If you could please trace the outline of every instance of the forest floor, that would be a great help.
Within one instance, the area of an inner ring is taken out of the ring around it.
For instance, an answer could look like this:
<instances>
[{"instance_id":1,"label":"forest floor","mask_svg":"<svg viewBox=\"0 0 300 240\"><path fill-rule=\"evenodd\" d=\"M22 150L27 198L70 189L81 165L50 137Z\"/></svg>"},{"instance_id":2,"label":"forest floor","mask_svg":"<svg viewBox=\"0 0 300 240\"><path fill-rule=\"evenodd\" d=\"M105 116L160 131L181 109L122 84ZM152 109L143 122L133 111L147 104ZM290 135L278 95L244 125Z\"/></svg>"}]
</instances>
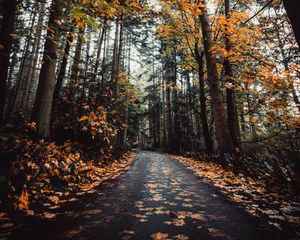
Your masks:
<instances>
[{"instance_id":1,"label":"forest floor","mask_svg":"<svg viewBox=\"0 0 300 240\"><path fill-rule=\"evenodd\" d=\"M297 239L296 224L282 218L280 222L272 220L265 214L251 214L251 208L246 208L238 194L234 194L235 198L230 198L226 191L233 193L232 188L236 187L238 183L232 181L244 181L228 173L224 174L223 170L194 162L196 160L175 156L171 157L163 154L145 151L138 151L138 160L116 179L101 184L96 190L78 197L77 201L68 202L57 208L51 209L48 214L49 218L43 218L32 216L17 218L8 223L7 216L0 216L0 239L115 239L248 239ZM251 195L246 183L239 185L240 192L247 192ZM262 186L258 187L248 179L249 185L254 184L254 188L266 195ZM223 180L228 186L221 185L221 176L225 176ZM296 211L296 201L292 208ZM256 203L247 202L249 206ZM189 166L189 170L183 165Z\"/></svg>"}]
</instances>

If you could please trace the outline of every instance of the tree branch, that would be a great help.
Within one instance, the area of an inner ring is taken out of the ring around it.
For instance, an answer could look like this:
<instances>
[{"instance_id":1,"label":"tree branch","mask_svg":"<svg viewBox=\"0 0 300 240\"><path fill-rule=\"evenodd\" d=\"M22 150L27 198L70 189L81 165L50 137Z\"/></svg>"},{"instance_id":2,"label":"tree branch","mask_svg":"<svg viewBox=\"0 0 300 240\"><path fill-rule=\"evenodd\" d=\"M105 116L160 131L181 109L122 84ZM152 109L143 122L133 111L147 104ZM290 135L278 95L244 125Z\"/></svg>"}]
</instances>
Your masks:
<instances>
[{"instance_id":1,"label":"tree branch","mask_svg":"<svg viewBox=\"0 0 300 240\"><path fill-rule=\"evenodd\" d=\"M243 23L242 25L245 25L253 19L266 8L273 2L273 0L269 0L260 10L251 17L244 22Z\"/></svg>"}]
</instances>

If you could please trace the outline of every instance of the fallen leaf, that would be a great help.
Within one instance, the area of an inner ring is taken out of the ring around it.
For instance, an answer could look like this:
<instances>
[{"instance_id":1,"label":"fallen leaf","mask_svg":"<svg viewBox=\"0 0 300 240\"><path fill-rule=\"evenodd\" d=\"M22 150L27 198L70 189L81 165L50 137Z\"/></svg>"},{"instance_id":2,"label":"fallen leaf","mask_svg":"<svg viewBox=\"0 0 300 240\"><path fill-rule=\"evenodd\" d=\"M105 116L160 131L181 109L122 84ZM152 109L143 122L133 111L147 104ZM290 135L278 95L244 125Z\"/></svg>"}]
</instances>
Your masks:
<instances>
[{"instance_id":1,"label":"fallen leaf","mask_svg":"<svg viewBox=\"0 0 300 240\"><path fill-rule=\"evenodd\" d=\"M151 237L153 240L166 240L168 238L168 234L166 233L159 232L152 234Z\"/></svg>"}]
</instances>

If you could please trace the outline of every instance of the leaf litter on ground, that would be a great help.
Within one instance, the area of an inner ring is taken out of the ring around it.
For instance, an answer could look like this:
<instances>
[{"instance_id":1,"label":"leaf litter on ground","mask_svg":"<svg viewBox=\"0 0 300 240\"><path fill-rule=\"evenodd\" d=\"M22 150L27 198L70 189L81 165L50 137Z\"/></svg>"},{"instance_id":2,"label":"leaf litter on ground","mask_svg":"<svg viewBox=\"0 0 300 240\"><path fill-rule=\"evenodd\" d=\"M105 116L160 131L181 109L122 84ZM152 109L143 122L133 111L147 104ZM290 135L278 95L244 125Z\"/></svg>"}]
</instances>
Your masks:
<instances>
[{"instance_id":1,"label":"leaf litter on ground","mask_svg":"<svg viewBox=\"0 0 300 240\"><path fill-rule=\"evenodd\" d=\"M170 155L171 158L177 160L191 170L197 175L202 177L203 181L213 185L218 189L228 198L233 201L243 205L243 206L247 212L256 217L265 216L269 219L268 223L279 230L283 230L282 225L289 225L297 234L300 224L300 201L296 198L292 198L290 194L281 192L276 188L269 188L265 181L261 179L255 179L241 173L236 175L231 169L225 169L222 165L215 162L206 161L197 159L174 155Z\"/></svg>"}]
</instances>

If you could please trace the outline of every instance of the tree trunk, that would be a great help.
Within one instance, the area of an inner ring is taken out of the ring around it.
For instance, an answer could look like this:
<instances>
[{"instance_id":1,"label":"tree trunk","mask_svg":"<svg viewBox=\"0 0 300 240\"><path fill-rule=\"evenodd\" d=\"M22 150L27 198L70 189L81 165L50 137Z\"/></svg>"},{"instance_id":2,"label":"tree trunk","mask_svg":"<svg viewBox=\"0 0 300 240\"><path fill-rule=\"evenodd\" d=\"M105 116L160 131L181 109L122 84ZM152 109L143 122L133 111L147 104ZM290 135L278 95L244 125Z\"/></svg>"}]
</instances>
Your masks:
<instances>
[{"instance_id":1,"label":"tree trunk","mask_svg":"<svg viewBox=\"0 0 300 240\"><path fill-rule=\"evenodd\" d=\"M35 37L32 45L32 49L31 56L29 64L28 71L26 75L27 81L25 85L24 92L23 90L20 102L20 108L24 113L25 117L30 117L27 110L27 102L28 96L30 91L33 86L32 82L34 82L35 78L35 74L38 58L38 54L40 42L41 34L41 26L43 22L43 18L44 6L45 4L41 3L37 3L38 15L38 21L36 26L35 27Z\"/></svg>"},{"instance_id":2,"label":"tree trunk","mask_svg":"<svg viewBox=\"0 0 300 240\"><path fill-rule=\"evenodd\" d=\"M213 145L212 138L211 140L209 129L207 118L206 105L205 87L204 80L204 73L203 58L203 54L199 53L198 45L197 43L195 47L195 51L196 59L198 64L199 84L200 105L200 113L202 128L205 146L206 152L208 154L212 154L214 150Z\"/></svg>"},{"instance_id":3,"label":"tree trunk","mask_svg":"<svg viewBox=\"0 0 300 240\"><path fill-rule=\"evenodd\" d=\"M71 72L71 76L68 93L69 99L73 99L75 95L74 91L73 93L75 87L78 82L78 77L80 70L81 54L83 42L83 38L84 30L83 28L79 30L77 42L76 46L74 59Z\"/></svg>"},{"instance_id":4,"label":"tree trunk","mask_svg":"<svg viewBox=\"0 0 300 240\"><path fill-rule=\"evenodd\" d=\"M289 63L290 64L285 52L283 39L281 38L278 23L276 18L275 21L275 30L278 42L278 45L282 59L282 63L285 69L285 70L289 71L290 69ZM297 94L296 90L294 86L294 82L292 82L291 85L291 90L293 98L294 101L298 109L298 110L300 114L300 101ZM279 17L277 12L276 9L274 10L277 18Z\"/></svg>"},{"instance_id":5,"label":"tree trunk","mask_svg":"<svg viewBox=\"0 0 300 240\"><path fill-rule=\"evenodd\" d=\"M6 100L6 84L8 73L9 64L10 56L13 40L14 25L15 25L17 6L17 0L2 0L3 13L3 17L1 22L0 37L0 124L3 120L3 116Z\"/></svg>"},{"instance_id":6,"label":"tree trunk","mask_svg":"<svg viewBox=\"0 0 300 240\"><path fill-rule=\"evenodd\" d=\"M31 67L32 67L31 74L29 77L30 79L29 87L25 102L25 107L26 111L30 116L30 111L32 107L32 102L34 98L36 82L37 82L37 71L39 67L40 52L41 38L42 40L43 31L44 15L45 3L41 3L40 15L39 16L37 28L36 32L36 36L34 44L34 54L33 58L34 60Z\"/></svg>"},{"instance_id":7,"label":"tree trunk","mask_svg":"<svg viewBox=\"0 0 300 240\"><path fill-rule=\"evenodd\" d=\"M294 31L295 37L299 47L300 49L300 19L299 15L300 9L300 1L298 0L283 0L284 6L286 10L288 16L290 20L292 27Z\"/></svg>"},{"instance_id":8,"label":"tree trunk","mask_svg":"<svg viewBox=\"0 0 300 240\"><path fill-rule=\"evenodd\" d=\"M66 39L66 46L65 46L63 58L58 75L55 87L53 99L54 99L54 103L56 101L58 97L64 80L66 73L67 66L69 58L70 52L71 47L74 39L73 35L74 27L71 27L71 28Z\"/></svg>"},{"instance_id":9,"label":"tree trunk","mask_svg":"<svg viewBox=\"0 0 300 240\"><path fill-rule=\"evenodd\" d=\"M88 82L88 77L89 69L90 65L89 64L91 57L89 54L89 53L91 46L91 32L88 28L87 30L87 37L85 49L85 53L84 70L82 81L82 85L81 92L79 98L77 102L77 115L76 119L81 117L83 113L82 103L85 102L87 86ZM80 133L80 125L78 121L74 121L74 126L77 126L73 129L76 131L76 135L79 131Z\"/></svg>"},{"instance_id":10,"label":"tree trunk","mask_svg":"<svg viewBox=\"0 0 300 240\"><path fill-rule=\"evenodd\" d=\"M93 80L95 80L98 73L98 71L100 64L100 57L102 49L102 45L104 40L104 38L106 34L106 18L104 21L102 30L99 36L100 37L99 42L97 48L98 46L98 50L97 53L95 66L93 76Z\"/></svg>"},{"instance_id":11,"label":"tree trunk","mask_svg":"<svg viewBox=\"0 0 300 240\"><path fill-rule=\"evenodd\" d=\"M163 144L162 145L166 150L167 146L168 139L167 134L167 112L166 95L166 82L163 76L162 79L162 83L163 87L162 92L162 108L163 116L162 120L163 132L162 140Z\"/></svg>"},{"instance_id":12,"label":"tree trunk","mask_svg":"<svg viewBox=\"0 0 300 240\"><path fill-rule=\"evenodd\" d=\"M167 146L168 150L170 150L172 145L171 142L173 140L172 129L172 121L171 102L171 91L172 77L171 77L169 72L167 72L166 77L166 122L167 140ZM166 68L170 68L170 66L166 66Z\"/></svg>"},{"instance_id":13,"label":"tree trunk","mask_svg":"<svg viewBox=\"0 0 300 240\"><path fill-rule=\"evenodd\" d=\"M37 126L37 133L42 137L49 137L50 133L50 123L52 106L53 96L55 84L55 75L57 59L57 55L59 36L59 26L60 20L62 16L63 10L63 0L54 0L52 3L50 13L47 33L44 51L42 68L41 69L36 97L33 110L32 119L36 122Z\"/></svg>"},{"instance_id":14,"label":"tree trunk","mask_svg":"<svg viewBox=\"0 0 300 240\"><path fill-rule=\"evenodd\" d=\"M24 49L24 53L18 77L16 84L14 96L12 106L12 112L20 111L24 110L22 104L23 97L27 89L28 92L29 82L30 82L28 76L30 69L30 64L32 60L32 56L30 48L32 45L32 37L34 29L34 26L38 12L36 10L40 6L36 5L31 17L30 16L31 22L26 42Z\"/></svg>"},{"instance_id":15,"label":"tree trunk","mask_svg":"<svg viewBox=\"0 0 300 240\"><path fill-rule=\"evenodd\" d=\"M173 135L171 143L171 152L178 154L180 153L181 145L181 133L182 129L181 128L178 101L177 82L176 84L177 76L177 65L175 56L174 55L173 65L174 63L173 70L173 74L172 81L173 79L172 86L172 110L173 114L172 129L172 135Z\"/></svg>"},{"instance_id":16,"label":"tree trunk","mask_svg":"<svg viewBox=\"0 0 300 240\"><path fill-rule=\"evenodd\" d=\"M11 109L11 105L14 92L13 79L14 74L15 76L15 68L18 68L18 52L16 51L14 51L11 57L11 62L9 67L9 71L6 84L6 102L4 110L3 117L4 119L9 117L9 113L8 109Z\"/></svg>"},{"instance_id":17,"label":"tree trunk","mask_svg":"<svg viewBox=\"0 0 300 240\"><path fill-rule=\"evenodd\" d=\"M223 101L222 94L219 83L219 76L217 68L216 59L212 52L213 41L212 38L212 32L207 11L203 9L200 19L203 37L203 41L207 67L208 81L210 88L210 95L212 104L212 108L217 145L217 151L222 155L225 153L232 153L233 149L232 142L229 129ZM202 0L203 4L206 3Z\"/></svg>"},{"instance_id":18,"label":"tree trunk","mask_svg":"<svg viewBox=\"0 0 300 240\"><path fill-rule=\"evenodd\" d=\"M227 110L228 124L233 144L235 148L241 149L240 129L239 126L238 114L236 106L236 97L235 90L232 88L226 88L226 94ZM224 62L225 81L232 83L232 86L235 86L235 81L233 77L232 65L231 64L228 57L225 57ZM227 52L229 52L232 48L230 41L229 36L226 28L225 39L225 47ZM229 14L230 10L230 0L225 0L225 14L227 19L231 18Z\"/></svg>"},{"instance_id":19,"label":"tree trunk","mask_svg":"<svg viewBox=\"0 0 300 240\"><path fill-rule=\"evenodd\" d=\"M116 60L115 76L115 80L116 94L113 96L116 98L118 97L119 93L118 94L119 88L119 78L120 66L122 57L123 41L124 23L124 18L123 13L120 18L120 26L119 39L117 55Z\"/></svg>"},{"instance_id":20,"label":"tree trunk","mask_svg":"<svg viewBox=\"0 0 300 240\"><path fill-rule=\"evenodd\" d=\"M119 18L118 20L117 18L116 23L115 35L114 44L113 50L112 63L111 80L112 88L114 95L115 98L116 96L117 91L116 80L116 75L117 61L118 52L119 34Z\"/></svg>"}]
</instances>

